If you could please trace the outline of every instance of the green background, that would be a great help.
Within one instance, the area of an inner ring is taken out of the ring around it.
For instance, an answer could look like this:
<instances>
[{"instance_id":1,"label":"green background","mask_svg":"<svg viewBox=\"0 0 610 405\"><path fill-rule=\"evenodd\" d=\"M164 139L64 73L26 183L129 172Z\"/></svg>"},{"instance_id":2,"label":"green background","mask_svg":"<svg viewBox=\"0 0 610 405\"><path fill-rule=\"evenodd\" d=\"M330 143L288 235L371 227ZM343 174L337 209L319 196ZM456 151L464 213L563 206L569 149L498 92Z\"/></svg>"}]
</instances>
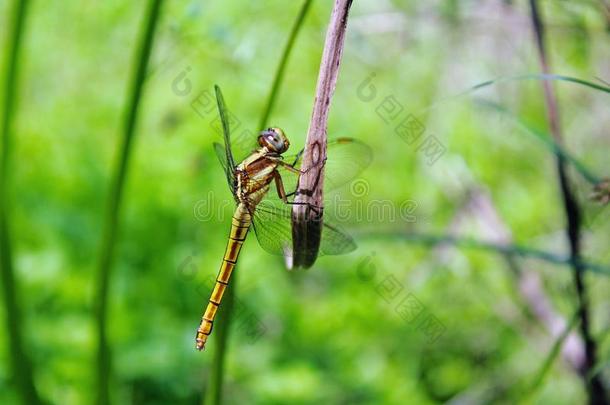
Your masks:
<instances>
[{"instance_id":1,"label":"green background","mask_svg":"<svg viewBox=\"0 0 610 405\"><path fill-rule=\"evenodd\" d=\"M523 399L555 341L524 297L519 280L539 275L539 289L559 316L569 321L577 306L570 267L530 258L516 258L519 275L498 252L406 241L400 234L455 235L497 243L511 243L568 257L565 222L553 155L543 143L518 128L511 117L477 105L474 99L494 100L537 129L547 131L541 81L507 80L468 95L452 97L485 80L540 71L527 4L522 1L355 1L351 12L341 70L330 113L328 137L353 136L372 146L373 164L341 192L354 202L354 215L342 224L358 242L358 250L345 256L321 258L310 271L286 272L281 258L266 254L251 235L240 256L237 299L242 309L233 321L226 356L224 396L227 403L460 403L516 402ZM201 116L192 109L192 100L218 83L242 130L256 130L285 41L302 2L271 1L263 2L215 1L165 2L150 61L125 190L110 291L109 334L113 355L112 396L116 403L198 403L208 386L215 335L201 354L194 350L194 334L224 251L232 207L226 182L211 145L220 138L211 125L217 112ZM32 2L24 34L11 177L13 246L24 320L26 350L34 361L36 383L42 397L57 404L89 404L95 391L94 274L99 254L103 214L121 134L121 121L145 2L60 2ZM607 21L597 3L582 1L542 1L552 71L601 84L596 77L610 81ZM331 2L314 1L293 50L270 123L283 128L297 151L305 141ZM608 94L566 82L556 82L566 149L600 177L608 174ZM583 250L587 261L610 265L608 211L587 199L592 187L571 170L584 213ZM608 272L587 275L592 311L592 330L599 344L599 370L608 382L610 358ZM532 398L537 403L582 403L586 397L581 379L559 355ZM408 145L377 112L388 96L401 105L401 118L413 114L426 128L420 141ZM17 402L9 368L8 337L2 332L0 342L0 403ZM432 134L446 150L433 164L418 145ZM404 298L419 305L418 320L402 316L397 308ZM6 46L9 2L0 0L1 46ZM359 88L369 78L374 99L363 101ZM183 96L175 90L182 72L191 85ZM442 327L431 335L422 319L433 319ZM397 213L403 204L412 208L407 219ZM377 215L380 204L397 215Z\"/></svg>"}]
</instances>

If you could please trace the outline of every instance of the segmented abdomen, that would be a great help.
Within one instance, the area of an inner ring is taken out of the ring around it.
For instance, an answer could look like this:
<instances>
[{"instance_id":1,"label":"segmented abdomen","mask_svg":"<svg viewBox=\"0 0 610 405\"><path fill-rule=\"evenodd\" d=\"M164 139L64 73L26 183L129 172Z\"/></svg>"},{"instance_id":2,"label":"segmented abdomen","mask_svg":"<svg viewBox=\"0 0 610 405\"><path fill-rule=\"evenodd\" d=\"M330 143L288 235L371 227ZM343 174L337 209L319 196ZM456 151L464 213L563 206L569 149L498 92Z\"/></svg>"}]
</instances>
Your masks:
<instances>
[{"instance_id":1,"label":"segmented abdomen","mask_svg":"<svg viewBox=\"0 0 610 405\"><path fill-rule=\"evenodd\" d=\"M202 317L196 336L196 348L201 351L205 346L206 341L212 330L214 319L221 302L224 292L228 285L230 277L238 258L241 248L246 237L252 221L251 215L247 207L241 202L237 207L232 218L232 223L228 242L221 266L216 281L214 288L205 311Z\"/></svg>"}]
</instances>

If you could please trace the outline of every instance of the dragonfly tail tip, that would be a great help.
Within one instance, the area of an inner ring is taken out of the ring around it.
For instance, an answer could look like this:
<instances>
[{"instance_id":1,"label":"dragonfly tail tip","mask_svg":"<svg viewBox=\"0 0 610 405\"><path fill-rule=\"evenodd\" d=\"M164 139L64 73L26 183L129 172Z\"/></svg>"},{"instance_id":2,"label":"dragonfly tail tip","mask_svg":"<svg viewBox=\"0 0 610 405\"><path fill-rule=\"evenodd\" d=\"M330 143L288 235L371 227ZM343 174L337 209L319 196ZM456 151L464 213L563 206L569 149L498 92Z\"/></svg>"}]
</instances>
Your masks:
<instances>
[{"instance_id":1,"label":"dragonfly tail tip","mask_svg":"<svg viewBox=\"0 0 610 405\"><path fill-rule=\"evenodd\" d=\"M197 338L195 347L198 351L202 351L205 350L205 342Z\"/></svg>"}]
</instances>

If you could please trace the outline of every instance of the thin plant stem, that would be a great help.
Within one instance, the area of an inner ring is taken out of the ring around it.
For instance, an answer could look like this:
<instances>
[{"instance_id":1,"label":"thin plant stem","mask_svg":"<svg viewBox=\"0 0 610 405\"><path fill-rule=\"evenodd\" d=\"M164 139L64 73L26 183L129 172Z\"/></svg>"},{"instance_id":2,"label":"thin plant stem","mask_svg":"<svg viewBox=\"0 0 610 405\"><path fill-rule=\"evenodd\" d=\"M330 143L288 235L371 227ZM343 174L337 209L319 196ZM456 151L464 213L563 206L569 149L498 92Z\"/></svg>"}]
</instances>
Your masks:
<instances>
[{"instance_id":1,"label":"thin plant stem","mask_svg":"<svg viewBox=\"0 0 610 405\"><path fill-rule=\"evenodd\" d=\"M508 245L449 235L438 235L423 233L378 230L373 232L362 232L356 235L361 238L389 240L402 240L409 243L421 244L427 246L433 246L443 244L448 244L463 248L480 250L507 256L514 257L532 258L559 265L572 266L572 258L557 255L552 253L519 245ZM605 265L596 263L592 263L581 259L579 265L584 270L605 275L610 277L610 265Z\"/></svg>"},{"instance_id":2,"label":"thin plant stem","mask_svg":"<svg viewBox=\"0 0 610 405\"><path fill-rule=\"evenodd\" d=\"M563 345L573 329L575 328L579 320L579 315L577 311L572 317L570 321L560 335L556 339L542 365L531 383L528 384L528 388L525 390L525 394L522 400L525 401L533 397L536 392L538 392L556 359L561 351Z\"/></svg>"},{"instance_id":3,"label":"thin plant stem","mask_svg":"<svg viewBox=\"0 0 610 405\"><path fill-rule=\"evenodd\" d=\"M222 392L224 376L225 360L227 354L227 350L231 319L233 312L236 281L236 271L233 271L231 283L227 288L223 303L219 311L217 323L215 330L215 337L216 345L214 355L212 362L212 368L209 379L209 387L206 391L203 403L205 405L219 405L222 400Z\"/></svg>"},{"instance_id":4,"label":"thin plant stem","mask_svg":"<svg viewBox=\"0 0 610 405\"><path fill-rule=\"evenodd\" d=\"M526 81L531 80L545 82L550 82L554 81L571 83L590 88L599 91L610 94L610 86L603 86L583 79L562 75L538 73L536 74L527 74L507 76L503 76L499 77L479 83L459 93L442 98L427 106L418 110L415 115L422 115L445 104L456 100L487 87L511 81Z\"/></svg>"},{"instance_id":5,"label":"thin plant stem","mask_svg":"<svg viewBox=\"0 0 610 405\"><path fill-rule=\"evenodd\" d=\"M294 47L294 43L300 31L311 4L313 0L305 0L302 5L298 15L294 22L283 52L276 70L272 86L268 96L264 111L259 122L258 130L264 129L268 124L268 120L275 103L279 89L280 83L282 82L285 70L291 51Z\"/></svg>"},{"instance_id":6,"label":"thin plant stem","mask_svg":"<svg viewBox=\"0 0 610 405\"><path fill-rule=\"evenodd\" d=\"M485 100L477 100L478 104L495 110L508 116L515 121L516 124L527 133L534 136L545 144L549 150L556 155L561 156L564 161L571 164L574 168L590 185L595 186L602 183L603 179L599 176L595 174L569 152L567 151L565 147L558 143L549 135L532 127L525 122L514 115L508 110L501 105L491 101Z\"/></svg>"},{"instance_id":7,"label":"thin plant stem","mask_svg":"<svg viewBox=\"0 0 610 405\"><path fill-rule=\"evenodd\" d=\"M15 0L11 16L9 34L6 49L6 58L7 64L4 77L4 93L2 123L2 149L0 157L0 256L3 297L6 314L6 326L9 338L8 347L12 373L19 396L24 404L37 404L41 402L34 383L32 362L24 348L23 332L18 283L15 276L11 246L10 224L9 179L12 148L12 126L14 113L17 103L16 99L22 38L29 1L25 0Z\"/></svg>"},{"instance_id":8,"label":"thin plant stem","mask_svg":"<svg viewBox=\"0 0 610 405\"><path fill-rule=\"evenodd\" d=\"M584 278L585 273L581 261L581 236L582 214L579 203L572 189L564 155L556 154L556 161L557 173L567 222L566 233L569 243L573 269L574 281L576 289L580 331L584 342L586 356L582 373L590 404L607 404L604 387L599 375L590 373L596 367L597 356L597 343L593 337L590 328L590 312L587 289ZM563 140L560 123L558 102L552 84L547 81L543 81L543 90L548 122L552 136L557 144L563 145ZM540 64L543 73L548 74L550 70L545 48L544 33L544 23L536 0L530 0L531 15Z\"/></svg>"},{"instance_id":9,"label":"thin plant stem","mask_svg":"<svg viewBox=\"0 0 610 405\"><path fill-rule=\"evenodd\" d=\"M302 173L299 177L295 201L292 211L292 230L293 246L291 266L296 267L308 268L315 262L319 248L322 229L323 213L323 193L324 165L326 158L328 119L331 101L336 85L343 51L349 13L353 0L335 0L326 35L320 66L313 108L304 150L301 169Z\"/></svg>"},{"instance_id":10,"label":"thin plant stem","mask_svg":"<svg viewBox=\"0 0 610 405\"><path fill-rule=\"evenodd\" d=\"M95 307L95 317L97 332L97 404L104 405L110 403L110 391L111 354L107 334L107 323L108 301L112 264L123 191L133 144L136 124L142 92L154 38L154 34L160 14L162 0L153 0L149 3L143 23L139 45L135 56L128 99L125 109L122 126L122 142L114 170L105 216L96 282Z\"/></svg>"},{"instance_id":11,"label":"thin plant stem","mask_svg":"<svg viewBox=\"0 0 610 405\"><path fill-rule=\"evenodd\" d=\"M222 399L222 390L224 378L224 364L227 352L229 332L237 286L237 281L238 271L233 271L231 283L227 288L226 298L223 301L223 307L216 322L215 336L216 346L207 390L203 398L203 404L215 405L220 403ZM291 31L274 76L271 89L264 109L259 122L259 129L263 129L267 125L267 121L274 107L283 80L285 68L286 67L297 37L303 25L304 20L310 8L311 0L305 0L296 18Z\"/></svg>"}]
</instances>

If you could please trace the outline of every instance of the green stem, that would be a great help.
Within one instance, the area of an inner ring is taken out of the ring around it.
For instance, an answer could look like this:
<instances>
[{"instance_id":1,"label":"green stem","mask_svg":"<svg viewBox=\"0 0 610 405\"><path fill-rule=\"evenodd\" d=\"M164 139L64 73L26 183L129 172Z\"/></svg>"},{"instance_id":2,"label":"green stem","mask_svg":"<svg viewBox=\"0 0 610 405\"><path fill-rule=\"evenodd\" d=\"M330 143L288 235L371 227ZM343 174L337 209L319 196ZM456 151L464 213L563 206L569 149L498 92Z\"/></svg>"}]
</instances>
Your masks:
<instances>
[{"instance_id":1,"label":"green stem","mask_svg":"<svg viewBox=\"0 0 610 405\"><path fill-rule=\"evenodd\" d=\"M279 89L290 54L297 36L301 28L310 6L313 0L305 0L293 25L276 71L274 79L267 101L266 106L259 122L258 130L263 130L268 124L268 120L275 103Z\"/></svg>"},{"instance_id":2,"label":"green stem","mask_svg":"<svg viewBox=\"0 0 610 405\"><path fill-rule=\"evenodd\" d=\"M559 256L545 251L530 248L518 245L506 245L449 235L439 235L419 233L408 233L393 231L389 230L363 233L359 235L364 238L379 239L389 239L393 240L400 239L409 242L432 246L443 244L450 244L459 247L487 251L512 257L514 256L539 259L550 263L569 266L573 266L573 261L572 257ZM605 275L610 275L610 266L606 266L602 264L593 263L580 259L578 264L582 269Z\"/></svg>"},{"instance_id":3,"label":"green stem","mask_svg":"<svg viewBox=\"0 0 610 405\"><path fill-rule=\"evenodd\" d=\"M577 300L580 330L584 343L586 356L583 373L585 386L587 390L590 404L608 404L604 384L599 374L586 378L596 366L598 348L597 343L591 331L591 315L587 285L585 281L583 267L581 263L582 249L582 209L573 189L565 158L561 155L557 155L556 164L560 190L566 218L566 236L569 242ZM547 119L551 134L557 144L563 144L563 139L560 122L558 101L551 83L545 81L542 86L547 114ZM532 21L541 69L546 75L550 71L544 39L545 27L537 0L530 0L530 5Z\"/></svg>"},{"instance_id":4,"label":"green stem","mask_svg":"<svg viewBox=\"0 0 610 405\"><path fill-rule=\"evenodd\" d=\"M204 397L203 404L219 404L221 400L224 372L224 363L227 349L228 331L231 319L231 310L225 308L216 324L216 347L212 365L212 371L209 378L208 388ZM268 119L275 104L281 84L282 83L286 66L297 36L301 29L305 18L313 0L305 0L293 25L287 42L276 70L269 95L259 123L259 129L265 128ZM223 307L232 307L234 298L236 294L236 277L238 272L234 271L232 275L232 280L227 292L227 297L223 299Z\"/></svg>"},{"instance_id":5,"label":"green stem","mask_svg":"<svg viewBox=\"0 0 610 405\"><path fill-rule=\"evenodd\" d=\"M219 310L218 318L214 338L217 343L215 349L212 365L212 369L209 380L209 387L206 392L203 403L205 405L217 405L221 403L222 397L222 391L224 376L224 366L229 336L230 322L233 310L234 302L234 297L236 286L236 267L232 275L231 283L227 288L226 293L223 300L223 304Z\"/></svg>"},{"instance_id":6,"label":"green stem","mask_svg":"<svg viewBox=\"0 0 610 405\"><path fill-rule=\"evenodd\" d=\"M422 115L429 111L434 109L446 103L461 99L463 97L489 86L512 81L521 81L534 80L543 82L553 82L553 81L574 83L583 86L606 93L610 93L610 87L597 84L592 82L577 78L563 75L538 73L540 74L527 74L508 76L502 76L494 79L479 83L459 93L441 99L417 111L416 115Z\"/></svg>"},{"instance_id":7,"label":"green stem","mask_svg":"<svg viewBox=\"0 0 610 405\"><path fill-rule=\"evenodd\" d=\"M97 330L98 347L97 356L97 404L109 404L109 386L111 363L111 355L107 337L107 318L108 296L114 247L117 233L119 213L121 205L123 189L127 173L142 91L154 37L155 30L159 17L162 0L152 0L149 4L146 16L143 23L139 46L135 57L128 102L127 101L123 123L123 139L117 162L115 166L105 217L97 276L95 304L95 314Z\"/></svg>"},{"instance_id":8,"label":"green stem","mask_svg":"<svg viewBox=\"0 0 610 405\"><path fill-rule=\"evenodd\" d=\"M565 341L571 332L578 323L579 319L579 315L577 311L572 317L570 321L566 326L563 332L558 336L540 369L533 380L528 386L522 399L522 403L532 398L536 392L540 390L548 373L559 354Z\"/></svg>"},{"instance_id":9,"label":"green stem","mask_svg":"<svg viewBox=\"0 0 610 405\"><path fill-rule=\"evenodd\" d=\"M527 133L534 136L545 144L549 150L555 154L557 158L571 164L574 168L590 185L595 186L601 183L603 179L595 174L569 152L568 152L564 146L554 140L553 137L532 127L514 115L508 110L501 105L491 101L485 100L477 100L478 104L495 110L508 116L514 120L517 125Z\"/></svg>"},{"instance_id":10,"label":"green stem","mask_svg":"<svg viewBox=\"0 0 610 405\"><path fill-rule=\"evenodd\" d=\"M2 151L0 157L0 256L2 285L9 341L9 356L13 375L18 392L24 404L37 404L41 403L34 383L32 363L24 348L21 314L20 310L19 287L14 272L10 233L9 172L12 148L12 141L11 137L13 117L16 106L16 99L22 34L23 34L28 4L28 0L16 0L10 20L11 24L6 51L6 59L7 63L4 79L4 95L2 129Z\"/></svg>"}]
</instances>

